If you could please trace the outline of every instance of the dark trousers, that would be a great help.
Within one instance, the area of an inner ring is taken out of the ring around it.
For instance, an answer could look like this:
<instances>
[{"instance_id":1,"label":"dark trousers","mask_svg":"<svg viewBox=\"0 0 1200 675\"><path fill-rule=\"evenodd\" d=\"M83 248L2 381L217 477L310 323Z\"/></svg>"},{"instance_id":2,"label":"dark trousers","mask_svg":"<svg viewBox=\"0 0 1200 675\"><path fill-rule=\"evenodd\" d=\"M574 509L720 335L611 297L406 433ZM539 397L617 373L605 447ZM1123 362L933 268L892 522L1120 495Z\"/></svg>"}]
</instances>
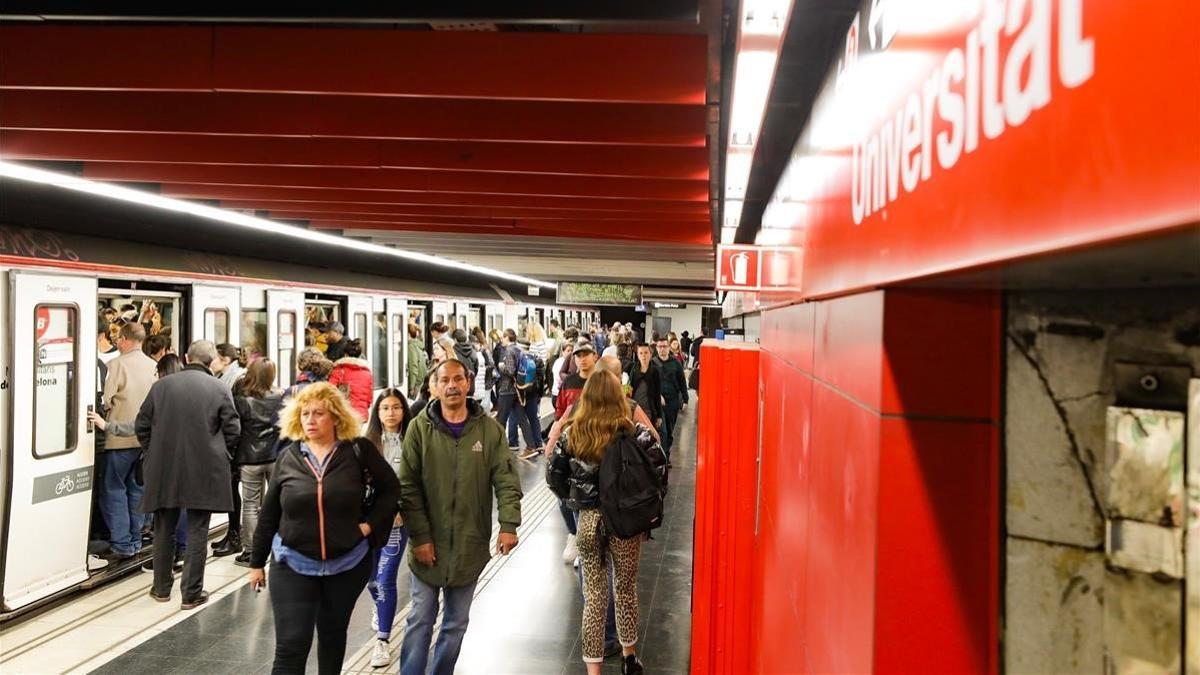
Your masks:
<instances>
[{"instance_id":1,"label":"dark trousers","mask_svg":"<svg viewBox=\"0 0 1200 675\"><path fill-rule=\"evenodd\" d=\"M306 576L297 573L285 564L271 563L268 585L275 621L276 646L272 674L304 674L315 625L318 639L318 666L320 675L335 675L340 673L346 650L348 624L354 607L373 571L374 556L368 553L354 568L339 574L327 576Z\"/></svg>"},{"instance_id":2,"label":"dark trousers","mask_svg":"<svg viewBox=\"0 0 1200 675\"><path fill-rule=\"evenodd\" d=\"M541 398L532 394L528 394L523 405L520 401L520 396L518 396L517 403L520 407L529 426L529 431L522 430L526 435L527 446L533 448L539 448L543 446L540 421L538 416ZM509 418L507 425L507 433L510 446L517 445L518 417L514 416Z\"/></svg>"},{"instance_id":3,"label":"dark trousers","mask_svg":"<svg viewBox=\"0 0 1200 675\"><path fill-rule=\"evenodd\" d=\"M233 502L233 511L230 513L228 531L230 535L236 536L240 536L242 517L242 503L239 485L240 481L240 468L236 465L231 465L231 490Z\"/></svg>"},{"instance_id":4,"label":"dark trousers","mask_svg":"<svg viewBox=\"0 0 1200 675\"><path fill-rule=\"evenodd\" d=\"M682 397L666 397L666 403L664 407L664 427L662 435L662 442L664 450L669 453L673 445L674 437L674 431L682 405Z\"/></svg>"},{"instance_id":5,"label":"dark trousers","mask_svg":"<svg viewBox=\"0 0 1200 675\"><path fill-rule=\"evenodd\" d=\"M203 590L205 560L208 552L203 544L207 539L211 512L191 509L186 509L187 533L185 542L176 542L176 530L183 510L178 508L168 508L155 511L154 526L154 593L160 597L169 597L173 586L173 560L177 545L190 541L194 544L188 547L184 556L184 566L181 577L181 593L184 601L194 600Z\"/></svg>"},{"instance_id":6,"label":"dark trousers","mask_svg":"<svg viewBox=\"0 0 1200 675\"><path fill-rule=\"evenodd\" d=\"M510 415L514 415L521 431L525 436L528 447L534 447L535 438L532 429L523 409L517 401L517 394L513 393L498 394L498 415L497 420L503 428L507 429ZM509 445L513 447L517 446L517 440L514 434L509 437Z\"/></svg>"}]
</instances>

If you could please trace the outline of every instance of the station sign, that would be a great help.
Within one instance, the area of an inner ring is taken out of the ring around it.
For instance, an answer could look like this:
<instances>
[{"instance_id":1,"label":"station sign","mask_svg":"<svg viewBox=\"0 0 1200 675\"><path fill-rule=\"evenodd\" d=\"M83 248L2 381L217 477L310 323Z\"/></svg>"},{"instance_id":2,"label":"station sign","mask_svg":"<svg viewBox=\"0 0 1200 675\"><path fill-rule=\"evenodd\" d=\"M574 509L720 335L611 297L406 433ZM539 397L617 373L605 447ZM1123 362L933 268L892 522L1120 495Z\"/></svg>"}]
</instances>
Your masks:
<instances>
[{"instance_id":1,"label":"station sign","mask_svg":"<svg viewBox=\"0 0 1200 675\"><path fill-rule=\"evenodd\" d=\"M1194 91L1197 55L1190 28L1200 24L1200 4L1190 0L1163 0L1151 4L1089 0L864 0L851 21L806 125L767 207L757 243L796 247L787 267L787 301L849 293L914 279L1195 226L1200 217L1200 98ZM750 253L740 264L721 256L718 288L742 290L765 286ZM733 264L747 265L739 278Z\"/></svg>"},{"instance_id":2,"label":"station sign","mask_svg":"<svg viewBox=\"0 0 1200 675\"><path fill-rule=\"evenodd\" d=\"M641 304L643 287L637 284L602 283L583 282L558 282L556 295L558 304L609 305L636 306Z\"/></svg>"}]
</instances>

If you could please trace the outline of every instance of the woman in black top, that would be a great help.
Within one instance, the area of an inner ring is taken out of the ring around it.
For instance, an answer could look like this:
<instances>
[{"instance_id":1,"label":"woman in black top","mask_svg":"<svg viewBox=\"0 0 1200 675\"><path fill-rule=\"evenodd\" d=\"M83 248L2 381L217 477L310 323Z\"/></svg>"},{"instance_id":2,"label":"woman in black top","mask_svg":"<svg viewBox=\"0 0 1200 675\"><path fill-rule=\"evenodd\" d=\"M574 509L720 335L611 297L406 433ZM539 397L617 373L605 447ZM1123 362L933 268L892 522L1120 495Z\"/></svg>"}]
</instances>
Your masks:
<instances>
[{"instance_id":1,"label":"woman in black top","mask_svg":"<svg viewBox=\"0 0 1200 675\"><path fill-rule=\"evenodd\" d=\"M374 559L370 549L379 547L390 531L399 494L399 481L381 454L370 442L360 438L358 417L341 394L325 381L306 386L291 399L280 416L281 435L294 441L278 455L256 531L250 561L250 584L256 591L266 585L265 563L272 556L270 594L275 619L276 645L273 673L303 673L316 625L319 671L322 675L339 673L345 654L347 630L353 607L371 575ZM368 507L364 502L369 480L374 495Z\"/></svg>"},{"instance_id":2,"label":"woman in black top","mask_svg":"<svg viewBox=\"0 0 1200 675\"><path fill-rule=\"evenodd\" d=\"M235 407L241 420L241 437L234 459L238 469L243 497L242 520L242 552L233 560L236 565L248 567L253 539L263 499L275 461L279 435L278 421L283 402L283 392L275 387L276 367L269 358L259 358L248 365L242 378L234 385L233 394Z\"/></svg>"},{"instance_id":3,"label":"woman in black top","mask_svg":"<svg viewBox=\"0 0 1200 675\"><path fill-rule=\"evenodd\" d=\"M634 399L646 412L654 422L655 427L660 427L663 417L661 375L658 367L652 363L650 345L642 344L637 346L637 358L627 369L631 391L630 397Z\"/></svg>"}]
</instances>

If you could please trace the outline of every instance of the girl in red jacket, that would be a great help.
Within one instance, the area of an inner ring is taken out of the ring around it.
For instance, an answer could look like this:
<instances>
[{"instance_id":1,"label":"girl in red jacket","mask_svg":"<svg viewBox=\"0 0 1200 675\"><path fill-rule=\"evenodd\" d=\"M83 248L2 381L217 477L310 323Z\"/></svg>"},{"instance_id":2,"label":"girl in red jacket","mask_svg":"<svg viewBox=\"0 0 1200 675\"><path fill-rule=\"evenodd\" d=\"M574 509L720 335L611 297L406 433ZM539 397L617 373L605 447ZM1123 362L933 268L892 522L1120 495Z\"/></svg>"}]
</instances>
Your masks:
<instances>
[{"instance_id":1,"label":"girl in red jacket","mask_svg":"<svg viewBox=\"0 0 1200 675\"><path fill-rule=\"evenodd\" d=\"M345 357L336 360L328 382L338 388L348 400L363 422L367 420L373 395L373 376L368 362L362 358L362 339L349 340L345 348Z\"/></svg>"}]
</instances>

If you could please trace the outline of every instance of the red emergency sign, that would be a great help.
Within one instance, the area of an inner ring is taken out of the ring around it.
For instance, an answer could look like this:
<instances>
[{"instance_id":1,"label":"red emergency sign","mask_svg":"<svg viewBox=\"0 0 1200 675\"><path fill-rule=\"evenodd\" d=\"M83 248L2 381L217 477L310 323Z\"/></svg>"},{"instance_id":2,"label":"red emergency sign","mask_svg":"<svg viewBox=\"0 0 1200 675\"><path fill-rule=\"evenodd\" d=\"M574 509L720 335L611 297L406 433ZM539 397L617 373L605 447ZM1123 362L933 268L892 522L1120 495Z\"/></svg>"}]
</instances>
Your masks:
<instances>
[{"instance_id":1,"label":"red emergency sign","mask_svg":"<svg viewBox=\"0 0 1200 675\"><path fill-rule=\"evenodd\" d=\"M762 252L758 246L727 245L718 245L717 258L717 271L716 286L717 290L738 291L755 291L760 290Z\"/></svg>"}]
</instances>

